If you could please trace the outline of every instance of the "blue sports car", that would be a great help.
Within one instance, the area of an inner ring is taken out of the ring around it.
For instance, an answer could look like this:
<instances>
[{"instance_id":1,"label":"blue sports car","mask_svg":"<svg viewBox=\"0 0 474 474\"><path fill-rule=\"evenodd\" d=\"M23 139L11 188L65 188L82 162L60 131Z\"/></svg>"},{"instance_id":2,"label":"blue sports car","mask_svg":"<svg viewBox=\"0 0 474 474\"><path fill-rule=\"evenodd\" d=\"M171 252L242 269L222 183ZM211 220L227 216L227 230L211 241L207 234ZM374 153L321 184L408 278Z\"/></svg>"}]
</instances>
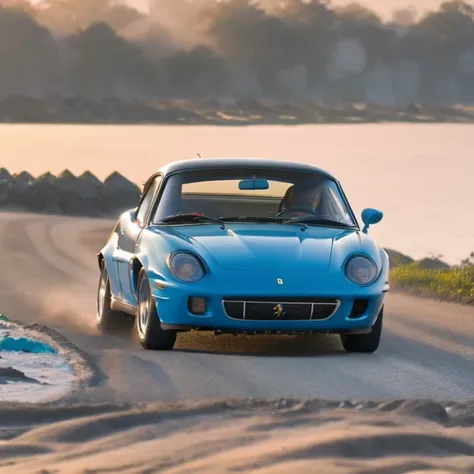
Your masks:
<instances>
[{"instance_id":1,"label":"blue sports car","mask_svg":"<svg viewBox=\"0 0 474 474\"><path fill-rule=\"evenodd\" d=\"M125 314L135 318L135 330L144 349L172 350L179 332L194 330L212 331L216 334L277 334L326 333L339 334L344 349L349 352L371 353L377 350L381 339L385 295L388 290L389 259L387 254L368 234L368 226L379 222L384 215L373 208L362 211L362 230L338 180L318 167L300 163L251 158L229 159L211 158L174 162L160 169L147 180L137 207L120 216L106 244L98 254L100 273L97 300L97 325L104 331L113 330Z\"/></svg>"}]
</instances>

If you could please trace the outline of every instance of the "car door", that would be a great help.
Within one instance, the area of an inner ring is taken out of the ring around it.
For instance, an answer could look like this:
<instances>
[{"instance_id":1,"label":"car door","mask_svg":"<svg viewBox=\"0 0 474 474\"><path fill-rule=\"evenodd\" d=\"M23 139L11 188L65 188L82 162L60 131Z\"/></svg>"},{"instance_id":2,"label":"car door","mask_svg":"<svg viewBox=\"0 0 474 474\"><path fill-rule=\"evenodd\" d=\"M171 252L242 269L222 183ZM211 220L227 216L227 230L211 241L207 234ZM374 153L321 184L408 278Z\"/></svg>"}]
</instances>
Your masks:
<instances>
[{"instance_id":1,"label":"car door","mask_svg":"<svg viewBox=\"0 0 474 474\"><path fill-rule=\"evenodd\" d=\"M116 252L118 274L121 287L121 299L125 302L134 305L136 304L136 299L131 282L132 264L137 240L141 232L146 224L149 211L154 201L154 197L160 186L162 179L162 175L154 175L145 185L144 190L137 209L129 212L121 219Z\"/></svg>"}]
</instances>

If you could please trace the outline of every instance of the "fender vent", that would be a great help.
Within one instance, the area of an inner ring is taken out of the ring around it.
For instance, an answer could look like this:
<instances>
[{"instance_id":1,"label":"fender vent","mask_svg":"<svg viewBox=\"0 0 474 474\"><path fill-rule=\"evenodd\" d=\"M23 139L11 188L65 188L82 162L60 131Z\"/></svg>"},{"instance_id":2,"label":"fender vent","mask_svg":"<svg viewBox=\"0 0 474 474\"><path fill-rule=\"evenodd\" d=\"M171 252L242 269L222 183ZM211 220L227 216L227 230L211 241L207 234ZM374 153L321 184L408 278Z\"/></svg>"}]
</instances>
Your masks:
<instances>
[{"instance_id":1,"label":"fender vent","mask_svg":"<svg viewBox=\"0 0 474 474\"><path fill-rule=\"evenodd\" d=\"M352 309L350 315L348 316L352 319L356 319L362 317L365 313L368 307L368 300L366 299L355 299L353 303Z\"/></svg>"}]
</instances>

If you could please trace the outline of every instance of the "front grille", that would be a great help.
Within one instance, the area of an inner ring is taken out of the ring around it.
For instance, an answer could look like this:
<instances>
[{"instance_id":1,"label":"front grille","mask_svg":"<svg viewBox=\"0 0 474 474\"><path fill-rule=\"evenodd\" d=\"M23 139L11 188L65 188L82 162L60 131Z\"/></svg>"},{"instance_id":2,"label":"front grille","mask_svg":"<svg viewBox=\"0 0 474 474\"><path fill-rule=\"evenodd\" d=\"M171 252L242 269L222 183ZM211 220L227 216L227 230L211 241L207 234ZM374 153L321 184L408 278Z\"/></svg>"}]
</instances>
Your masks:
<instances>
[{"instance_id":1,"label":"front grille","mask_svg":"<svg viewBox=\"0 0 474 474\"><path fill-rule=\"evenodd\" d=\"M264 297L260 298L233 298L223 298L223 307L228 317L232 319L262 321L279 321L324 320L330 318L339 306L339 300L333 299L321 298L317 299L313 298L283 298L278 301L273 298Z\"/></svg>"}]
</instances>

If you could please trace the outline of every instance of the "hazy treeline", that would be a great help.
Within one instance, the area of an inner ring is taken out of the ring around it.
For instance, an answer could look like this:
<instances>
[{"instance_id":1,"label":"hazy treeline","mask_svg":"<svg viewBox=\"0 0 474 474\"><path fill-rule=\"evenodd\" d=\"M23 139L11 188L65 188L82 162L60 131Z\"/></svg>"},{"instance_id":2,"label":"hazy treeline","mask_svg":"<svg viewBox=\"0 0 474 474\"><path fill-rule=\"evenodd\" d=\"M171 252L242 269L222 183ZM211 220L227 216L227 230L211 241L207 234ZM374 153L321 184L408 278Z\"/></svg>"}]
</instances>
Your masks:
<instances>
[{"instance_id":1,"label":"hazy treeline","mask_svg":"<svg viewBox=\"0 0 474 474\"><path fill-rule=\"evenodd\" d=\"M97 98L114 95L125 99L182 98L263 98L313 99L328 103L347 101L367 101L390 105L403 105L415 101L430 104L474 103L474 5L461 1L446 2L437 10L420 17L410 9L397 10L390 21L384 21L369 9L357 4L339 8L323 0L222 0L150 0L147 11L139 11L119 0L40 0L33 6L25 0L4 0L0 12L0 99L16 94L45 96L49 94L76 95Z\"/></svg>"}]
</instances>

